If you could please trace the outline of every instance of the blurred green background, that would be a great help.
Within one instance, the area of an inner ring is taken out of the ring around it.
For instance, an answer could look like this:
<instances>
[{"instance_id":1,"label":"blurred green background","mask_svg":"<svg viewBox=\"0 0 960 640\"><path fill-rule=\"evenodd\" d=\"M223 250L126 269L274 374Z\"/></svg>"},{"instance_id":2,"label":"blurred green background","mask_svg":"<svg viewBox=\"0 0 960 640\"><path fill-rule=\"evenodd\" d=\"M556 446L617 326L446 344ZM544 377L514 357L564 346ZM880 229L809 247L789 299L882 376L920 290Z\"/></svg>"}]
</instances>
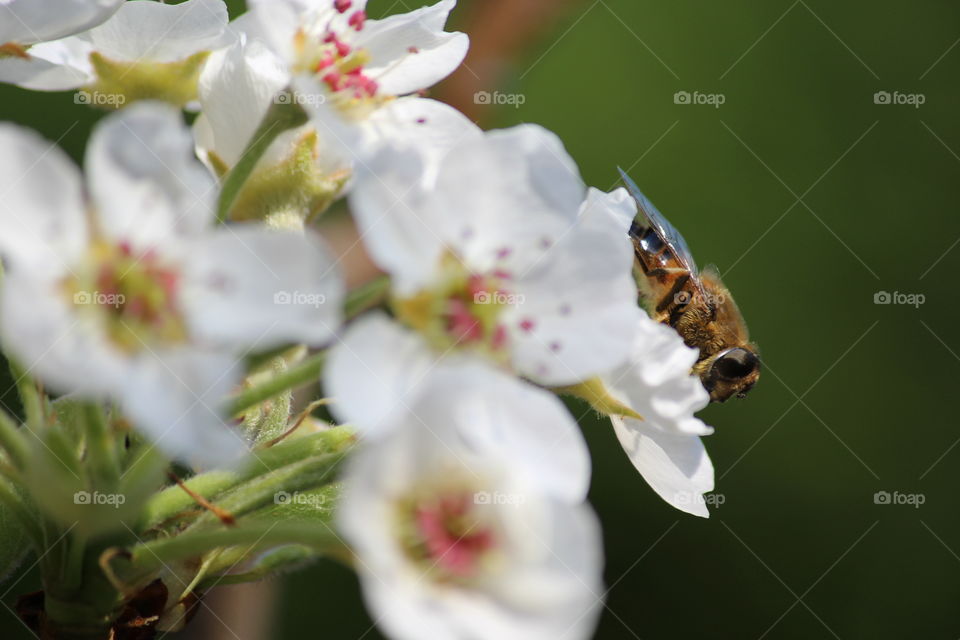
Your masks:
<instances>
[{"instance_id":1,"label":"blurred green background","mask_svg":"<svg viewBox=\"0 0 960 640\"><path fill-rule=\"evenodd\" d=\"M716 263L747 318L766 365L760 382L748 399L710 407L701 416L717 430L706 442L715 466L719 506L708 521L684 515L663 503L634 471L609 428L575 405L595 456L592 501L604 523L609 591L597 638L960 638L960 522L954 492L960 460L960 423L950 405L960 370L958 319L960 140L960 87L960 4L944 2L704 1L588 0L570 3L552 25L507 62L498 85L480 88L524 95L524 105L492 108L485 126L537 122L559 134L590 184L606 190L615 185L615 166L622 165L686 237L700 264ZM273 638L377 638L351 572L323 562L282 579ZM78 157L97 113L74 105L71 94L43 95L0 85L0 118L34 127ZM880 291L925 295L922 306L874 304ZM880 491L923 495L922 506L874 503ZM923 105L874 103L879 92L923 95ZM723 105L675 103L679 92L723 95ZM406 11L403 1L371 0L371 13ZM452 22L461 29L477 1L462 0ZM0 610L0 636L27 633ZM3 598L35 587L28 577Z\"/></svg>"}]
</instances>

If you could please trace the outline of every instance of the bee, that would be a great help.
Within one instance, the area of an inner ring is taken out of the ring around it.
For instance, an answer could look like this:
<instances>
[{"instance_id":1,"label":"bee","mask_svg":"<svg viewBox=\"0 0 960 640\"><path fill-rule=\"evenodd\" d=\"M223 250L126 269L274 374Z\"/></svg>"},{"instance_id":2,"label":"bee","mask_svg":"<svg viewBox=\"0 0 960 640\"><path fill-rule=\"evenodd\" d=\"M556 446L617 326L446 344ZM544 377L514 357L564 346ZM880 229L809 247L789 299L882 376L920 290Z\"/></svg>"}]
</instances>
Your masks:
<instances>
[{"instance_id":1,"label":"bee","mask_svg":"<svg viewBox=\"0 0 960 640\"><path fill-rule=\"evenodd\" d=\"M759 379L760 361L756 345L750 342L746 324L730 292L723 284L715 268L711 266L698 271L686 241L644 195L625 172L618 168L621 176L639 209L629 231L635 252L635 270L640 300L653 319L674 328L688 346L699 350L698 360L691 371L699 376L712 401L723 402L734 395L743 399Z\"/></svg>"}]
</instances>

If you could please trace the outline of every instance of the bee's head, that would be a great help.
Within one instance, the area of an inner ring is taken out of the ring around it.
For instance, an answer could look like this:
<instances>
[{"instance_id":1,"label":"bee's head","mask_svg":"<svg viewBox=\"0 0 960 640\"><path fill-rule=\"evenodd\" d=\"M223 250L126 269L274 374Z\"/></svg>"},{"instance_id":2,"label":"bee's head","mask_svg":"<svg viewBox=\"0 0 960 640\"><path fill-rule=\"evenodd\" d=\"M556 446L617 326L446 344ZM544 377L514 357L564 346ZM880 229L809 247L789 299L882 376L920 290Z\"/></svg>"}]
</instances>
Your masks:
<instances>
[{"instance_id":1,"label":"bee's head","mask_svg":"<svg viewBox=\"0 0 960 640\"><path fill-rule=\"evenodd\" d=\"M744 398L758 380L760 372L760 360L756 352L750 348L744 347L734 347L714 355L702 378L704 386L709 393L712 402L723 402L735 395L739 398Z\"/></svg>"}]
</instances>

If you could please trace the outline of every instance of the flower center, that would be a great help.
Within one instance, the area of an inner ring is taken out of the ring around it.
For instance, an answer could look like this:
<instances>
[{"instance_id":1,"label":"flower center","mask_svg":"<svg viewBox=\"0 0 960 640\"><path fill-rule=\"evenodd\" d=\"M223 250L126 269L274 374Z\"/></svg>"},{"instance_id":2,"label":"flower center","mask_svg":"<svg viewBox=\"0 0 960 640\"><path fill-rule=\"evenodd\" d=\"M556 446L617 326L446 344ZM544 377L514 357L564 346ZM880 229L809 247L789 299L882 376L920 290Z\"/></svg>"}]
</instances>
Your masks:
<instances>
[{"instance_id":1,"label":"flower center","mask_svg":"<svg viewBox=\"0 0 960 640\"><path fill-rule=\"evenodd\" d=\"M297 70L315 75L328 89L332 103L344 113L362 117L387 100L389 96L378 95L378 82L366 72L365 67L370 61L370 54L366 49L352 46L349 42L354 32L363 31L367 14L362 10L350 11L352 4L351 0L333 0L333 12L327 11L319 21L319 28L308 29L301 27L294 36L294 45L298 59Z\"/></svg>"},{"instance_id":2,"label":"flower center","mask_svg":"<svg viewBox=\"0 0 960 640\"><path fill-rule=\"evenodd\" d=\"M179 276L177 270L166 264L151 250L136 255L128 243L122 242L115 245L98 245L92 250L86 271L81 277L67 279L66 289L72 303L80 312L97 312L106 326L107 334L115 345L128 352L136 351L153 342L183 342L186 338L186 327L177 303Z\"/></svg>"},{"instance_id":3,"label":"flower center","mask_svg":"<svg viewBox=\"0 0 960 640\"><path fill-rule=\"evenodd\" d=\"M481 521L477 509L476 493L465 491L453 491L401 503L400 518L403 534L403 547L409 558L420 565L438 581L467 581L477 576L496 545L496 538L491 526Z\"/></svg>"},{"instance_id":4,"label":"flower center","mask_svg":"<svg viewBox=\"0 0 960 640\"><path fill-rule=\"evenodd\" d=\"M441 260L440 277L436 285L407 298L397 298L392 301L393 309L399 319L422 333L435 348L444 351L452 347L464 347L483 351L495 357L505 357L508 344L508 332L501 318L504 308L518 302L518 297L508 290L510 274L500 269L481 274L470 273L454 255L448 254Z\"/></svg>"}]
</instances>

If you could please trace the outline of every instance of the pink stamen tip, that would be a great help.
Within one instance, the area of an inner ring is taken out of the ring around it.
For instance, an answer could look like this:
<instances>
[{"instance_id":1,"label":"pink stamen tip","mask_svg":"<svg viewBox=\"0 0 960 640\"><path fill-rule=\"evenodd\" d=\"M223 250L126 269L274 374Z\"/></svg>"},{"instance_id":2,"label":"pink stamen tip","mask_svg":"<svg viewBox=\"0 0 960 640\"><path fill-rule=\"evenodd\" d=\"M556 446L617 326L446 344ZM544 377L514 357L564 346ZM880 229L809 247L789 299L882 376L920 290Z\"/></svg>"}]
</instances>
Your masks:
<instances>
[{"instance_id":1,"label":"pink stamen tip","mask_svg":"<svg viewBox=\"0 0 960 640\"><path fill-rule=\"evenodd\" d=\"M340 13L344 13L350 9L352 5L352 0L335 0L334 5L335 9Z\"/></svg>"},{"instance_id":2,"label":"pink stamen tip","mask_svg":"<svg viewBox=\"0 0 960 640\"><path fill-rule=\"evenodd\" d=\"M448 323L447 328L449 333L460 342L473 342L483 339L483 328L479 320L472 315L465 302L456 298L452 298L449 302L450 307L448 315Z\"/></svg>"},{"instance_id":3,"label":"pink stamen tip","mask_svg":"<svg viewBox=\"0 0 960 640\"><path fill-rule=\"evenodd\" d=\"M509 247L504 247L497 250L496 255L497 259L503 259L507 257L512 253L512 249Z\"/></svg>"},{"instance_id":4,"label":"pink stamen tip","mask_svg":"<svg viewBox=\"0 0 960 640\"><path fill-rule=\"evenodd\" d=\"M336 40L335 42L338 55L341 57L345 57L349 55L351 51L351 47L342 41Z\"/></svg>"},{"instance_id":5,"label":"pink stamen tip","mask_svg":"<svg viewBox=\"0 0 960 640\"><path fill-rule=\"evenodd\" d=\"M366 14L364 10L359 10L350 15L347 23L357 31L361 31L364 26L366 18Z\"/></svg>"},{"instance_id":6,"label":"pink stamen tip","mask_svg":"<svg viewBox=\"0 0 960 640\"><path fill-rule=\"evenodd\" d=\"M331 90L338 91L342 88L343 77L339 72L333 71L323 76L322 80L326 83Z\"/></svg>"},{"instance_id":7,"label":"pink stamen tip","mask_svg":"<svg viewBox=\"0 0 960 640\"><path fill-rule=\"evenodd\" d=\"M491 339L491 345L494 350L499 350L506 346L508 338L508 334L505 325L498 325L495 329Z\"/></svg>"},{"instance_id":8,"label":"pink stamen tip","mask_svg":"<svg viewBox=\"0 0 960 640\"><path fill-rule=\"evenodd\" d=\"M519 326L524 332L528 333L532 331L535 327L535 323L532 319L526 318L521 321Z\"/></svg>"},{"instance_id":9,"label":"pink stamen tip","mask_svg":"<svg viewBox=\"0 0 960 640\"><path fill-rule=\"evenodd\" d=\"M508 280L512 279L512 274L506 270L500 269L492 271L492 275L498 279L503 280Z\"/></svg>"},{"instance_id":10,"label":"pink stamen tip","mask_svg":"<svg viewBox=\"0 0 960 640\"><path fill-rule=\"evenodd\" d=\"M426 118L417 118L416 121L417 124L425 124L426 122Z\"/></svg>"},{"instance_id":11,"label":"pink stamen tip","mask_svg":"<svg viewBox=\"0 0 960 640\"><path fill-rule=\"evenodd\" d=\"M463 534L455 530L451 530L451 522L461 518L467 513L466 497L444 498L438 504L422 506L416 510L415 519L423 539L428 555L446 570L455 575L462 576L470 574L476 566L478 557L493 546L493 537L490 531L485 529L476 532Z\"/></svg>"},{"instance_id":12,"label":"pink stamen tip","mask_svg":"<svg viewBox=\"0 0 960 640\"><path fill-rule=\"evenodd\" d=\"M408 47L407 51L412 54L416 54L420 52L419 48L415 46L412 46Z\"/></svg>"}]
</instances>

